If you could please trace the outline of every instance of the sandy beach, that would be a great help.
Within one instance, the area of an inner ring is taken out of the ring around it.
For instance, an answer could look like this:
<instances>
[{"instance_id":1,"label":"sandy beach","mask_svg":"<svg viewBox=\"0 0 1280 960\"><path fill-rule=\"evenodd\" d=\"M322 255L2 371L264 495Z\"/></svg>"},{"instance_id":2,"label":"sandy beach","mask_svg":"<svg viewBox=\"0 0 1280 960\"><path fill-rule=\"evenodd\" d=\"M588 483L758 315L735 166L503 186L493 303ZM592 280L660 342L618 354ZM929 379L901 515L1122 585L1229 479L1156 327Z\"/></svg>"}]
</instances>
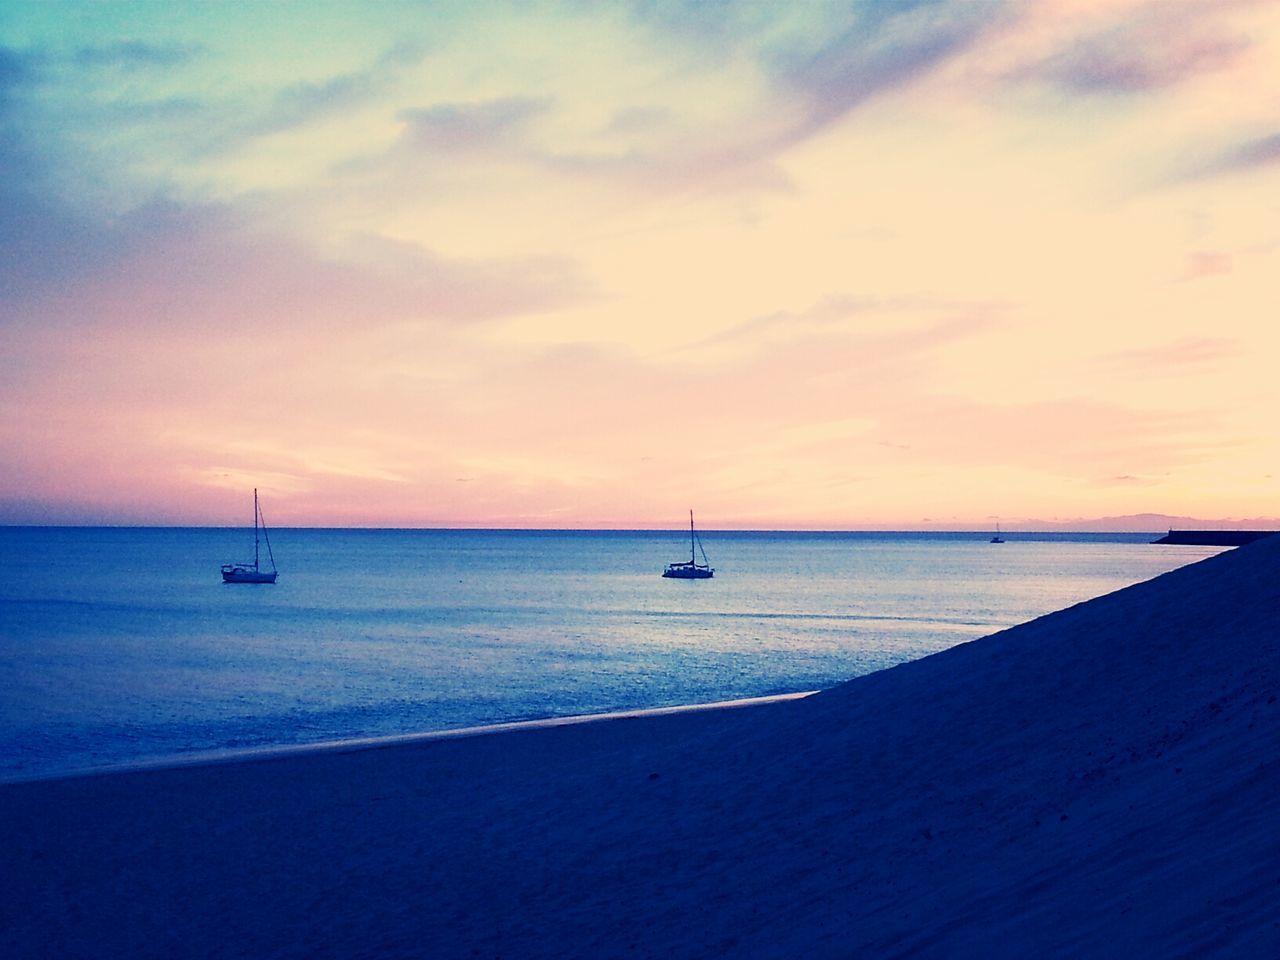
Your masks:
<instances>
[{"instance_id":1,"label":"sandy beach","mask_svg":"<svg viewBox=\"0 0 1280 960\"><path fill-rule=\"evenodd\" d=\"M1280 542L1277 536L971 643L801 699L734 709L677 713L352 750L0 786L0 955L18 958L131 957L1259 957L1280 955L1280 760Z\"/></svg>"}]
</instances>

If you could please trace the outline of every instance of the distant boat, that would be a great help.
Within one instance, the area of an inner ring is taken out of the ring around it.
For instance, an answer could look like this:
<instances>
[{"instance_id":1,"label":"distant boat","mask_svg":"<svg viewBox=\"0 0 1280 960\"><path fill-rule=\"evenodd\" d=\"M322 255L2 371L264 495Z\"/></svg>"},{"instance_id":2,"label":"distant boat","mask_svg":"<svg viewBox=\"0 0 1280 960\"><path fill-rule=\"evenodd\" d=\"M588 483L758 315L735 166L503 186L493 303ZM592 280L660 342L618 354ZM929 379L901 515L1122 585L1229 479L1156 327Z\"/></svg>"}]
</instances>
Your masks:
<instances>
[{"instance_id":1,"label":"distant boat","mask_svg":"<svg viewBox=\"0 0 1280 960\"><path fill-rule=\"evenodd\" d=\"M1000 529L999 524L997 521L995 535L990 538L989 543L1002 543L1007 542L1000 536Z\"/></svg>"},{"instance_id":2,"label":"distant boat","mask_svg":"<svg viewBox=\"0 0 1280 960\"><path fill-rule=\"evenodd\" d=\"M709 561L702 546L700 539L695 531L692 510L690 513L691 555L689 562L674 562L667 565L662 575L664 578L687 579L708 579L713 577L714 569L709 566ZM700 564L696 562L695 548L702 552L704 563Z\"/></svg>"},{"instance_id":3,"label":"distant boat","mask_svg":"<svg viewBox=\"0 0 1280 960\"><path fill-rule=\"evenodd\" d=\"M223 583L275 583L278 575L258 500L258 490L254 488L254 539L255 555L253 563L228 563L221 566ZM259 556L260 539L265 540L271 570L265 570L260 567Z\"/></svg>"}]
</instances>

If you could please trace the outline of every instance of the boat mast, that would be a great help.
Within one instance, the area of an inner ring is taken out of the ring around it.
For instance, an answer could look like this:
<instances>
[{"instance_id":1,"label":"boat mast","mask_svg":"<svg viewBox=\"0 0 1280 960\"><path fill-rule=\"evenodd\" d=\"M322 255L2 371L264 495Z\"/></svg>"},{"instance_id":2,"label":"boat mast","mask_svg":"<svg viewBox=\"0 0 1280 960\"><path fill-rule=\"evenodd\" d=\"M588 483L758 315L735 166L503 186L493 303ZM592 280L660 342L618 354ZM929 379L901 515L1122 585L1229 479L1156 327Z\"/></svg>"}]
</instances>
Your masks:
<instances>
[{"instance_id":1,"label":"boat mast","mask_svg":"<svg viewBox=\"0 0 1280 960\"><path fill-rule=\"evenodd\" d=\"M693 511L690 510L691 549L691 558L690 563L696 566L695 537L693 515Z\"/></svg>"},{"instance_id":2,"label":"boat mast","mask_svg":"<svg viewBox=\"0 0 1280 960\"><path fill-rule=\"evenodd\" d=\"M254 509L255 547L255 559L254 568L256 572L259 567L259 532L258 519L259 515L258 496L257 487L254 490L254 500L255 504Z\"/></svg>"},{"instance_id":3,"label":"boat mast","mask_svg":"<svg viewBox=\"0 0 1280 960\"><path fill-rule=\"evenodd\" d=\"M270 563L273 572L277 570L271 545L268 530L265 523L265 516L263 515L259 506L257 511L261 526L261 535L267 549Z\"/></svg>"}]
</instances>

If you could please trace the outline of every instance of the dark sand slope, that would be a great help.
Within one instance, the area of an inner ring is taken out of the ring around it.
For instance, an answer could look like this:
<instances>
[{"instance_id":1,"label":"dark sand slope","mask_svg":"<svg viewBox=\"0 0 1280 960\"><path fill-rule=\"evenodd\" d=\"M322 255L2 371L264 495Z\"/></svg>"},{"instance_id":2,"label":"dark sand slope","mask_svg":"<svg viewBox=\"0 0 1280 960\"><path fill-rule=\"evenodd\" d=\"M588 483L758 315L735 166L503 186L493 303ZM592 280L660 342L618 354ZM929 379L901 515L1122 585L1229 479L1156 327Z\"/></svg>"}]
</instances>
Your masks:
<instances>
[{"instance_id":1,"label":"dark sand slope","mask_svg":"<svg viewBox=\"0 0 1280 960\"><path fill-rule=\"evenodd\" d=\"M0 955L16 957L694 957L1280 957L1280 536L976 642L797 701L733 711L666 716L371 750L0 787Z\"/></svg>"}]
</instances>

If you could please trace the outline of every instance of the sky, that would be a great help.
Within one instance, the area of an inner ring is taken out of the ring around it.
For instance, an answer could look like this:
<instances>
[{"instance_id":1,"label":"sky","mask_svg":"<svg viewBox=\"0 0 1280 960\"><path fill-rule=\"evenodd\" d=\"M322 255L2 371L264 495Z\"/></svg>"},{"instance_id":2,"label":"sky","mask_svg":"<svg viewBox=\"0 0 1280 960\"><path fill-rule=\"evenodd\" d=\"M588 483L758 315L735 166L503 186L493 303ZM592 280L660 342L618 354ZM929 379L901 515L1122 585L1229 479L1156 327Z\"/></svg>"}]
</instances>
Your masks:
<instances>
[{"instance_id":1,"label":"sky","mask_svg":"<svg viewBox=\"0 0 1280 960\"><path fill-rule=\"evenodd\" d=\"M1242 0L955 2L537 2L81 3L8 1L0 31L0 523L229 524L249 521L256 486L271 525L676 528L693 508L705 528L951 529L1154 513L1219 519L1280 516L1280 280L1280 3Z\"/></svg>"}]
</instances>

